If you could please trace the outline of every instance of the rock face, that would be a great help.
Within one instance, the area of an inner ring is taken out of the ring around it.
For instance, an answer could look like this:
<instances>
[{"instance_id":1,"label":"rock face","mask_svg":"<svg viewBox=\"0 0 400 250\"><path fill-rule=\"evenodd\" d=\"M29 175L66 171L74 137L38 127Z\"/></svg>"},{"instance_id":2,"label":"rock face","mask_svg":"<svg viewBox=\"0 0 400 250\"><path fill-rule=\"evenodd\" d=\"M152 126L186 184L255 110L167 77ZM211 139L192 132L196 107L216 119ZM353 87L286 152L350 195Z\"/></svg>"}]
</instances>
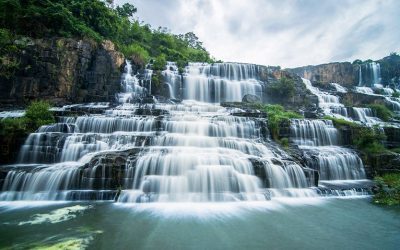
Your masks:
<instances>
[{"instance_id":1,"label":"rock face","mask_svg":"<svg viewBox=\"0 0 400 250\"><path fill-rule=\"evenodd\" d=\"M242 102L251 103L257 103L261 102L261 98L257 97L259 96L248 94L247 94L243 97Z\"/></svg>"},{"instance_id":2,"label":"rock face","mask_svg":"<svg viewBox=\"0 0 400 250\"><path fill-rule=\"evenodd\" d=\"M11 104L23 105L34 99L45 99L57 104L61 104L85 102L106 101L113 100L115 95L120 89L120 78L124 57L121 53L116 51L112 42L108 41L104 41L101 45L89 40L81 40L62 38L52 38L50 39L41 39L33 40L22 50L13 55L19 63L14 74L11 78L0 77L0 104L4 105Z\"/></svg>"},{"instance_id":3,"label":"rock face","mask_svg":"<svg viewBox=\"0 0 400 250\"><path fill-rule=\"evenodd\" d=\"M315 95L312 95L306 88L302 80L299 76L292 72L286 70L282 70L277 67L268 67L262 66L259 75L260 79L265 82L266 87L264 90L265 94L265 98L263 100L264 103L275 104L279 104L290 110L302 110L307 112L311 112L317 106L318 100ZM281 80L283 78L293 80L294 84L294 95L289 97L288 95L277 95L268 91L268 87L273 84Z\"/></svg>"},{"instance_id":4,"label":"rock face","mask_svg":"<svg viewBox=\"0 0 400 250\"><path fill-rule=\"evenodd\" d=\"M358 83L358 69L359 71L358 65L354 65L348 62L341 63L332 63L324 64L313 66L306 66L297 68L289 69L287 70L309 80L317 82L324 84L331 83L338 83L344 85L350 86L354 84L354 83Z\"/></svg>"},{"instance_id":5,"label":"rock face","mask_svg":"<svg viewBox=\"0 0 400 250\"><path fill-rule=\"evenodd\" d=\"M353 64L349 62L337 62L318 65L312 65L289 69L286 70L317 83L323 84L332 83L338 83L349 87L358 85L359 81L360 68L360 64ZM400 84L400 56L396 54L391 54L391 55L376 61L380 65L381 81L384 85L391 85L395 86ZM369 62L365 62L361 64L365 66ZM365 80L365 73L362 80Z\"/></svg>"}]
</instances>

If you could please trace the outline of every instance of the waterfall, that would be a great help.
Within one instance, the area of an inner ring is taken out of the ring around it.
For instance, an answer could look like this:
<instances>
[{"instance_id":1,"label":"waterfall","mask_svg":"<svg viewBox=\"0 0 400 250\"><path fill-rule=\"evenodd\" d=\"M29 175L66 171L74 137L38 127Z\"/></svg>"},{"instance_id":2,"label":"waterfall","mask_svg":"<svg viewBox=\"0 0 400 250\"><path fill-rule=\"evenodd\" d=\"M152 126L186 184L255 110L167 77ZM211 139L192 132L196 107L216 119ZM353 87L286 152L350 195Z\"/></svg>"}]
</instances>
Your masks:
<instances>
[{"instance_id":1,"label":"waterfall","mask_svg":"<svg viewBox=\"0 0 400 250\"><path fill-rule=\"evenodd\" d=\"M308 167L319 171L321 180L348 180L363 179L365 178L364 167L362 161L359 157L353 150L337 146L339 143L339 134L331 121L326 120L291 119L291 139L304 153L306 157Z\"/></svg>"},{"instance_id":2,"label":"waterfall","mask_svg":"<svg viewBox=\"0 0 400 250\"><path fill-rule=\"evenodd\" d=\"M332 87L333 86L336 90L336 91L342 93L346 93L348 92L346 88L337 83L330 83Z\"/></svg>"},{"instance_id":3,"label":"waterfall","mask_svg":"<svg viewBox=\"0 0 400 250\"><path fill-rule=\"evenodd\" d=\"M153 70L147 68L149 66L147 65L146 65L146 69L144 71L144 81L148 82L147 83L148 89L148 93L151 94L152 88L152 78Z\"/></svg>"},{"instance_id":4,"label":"waterfall","mask_svg":"<svg viewBox=\"0 0 400 250\"><path fill-rule=\"evenodd\" d=\"M167 62L165 71L162 71L162 75L164 76L165 81L168 85L169 89L170 98L177 98L178 94L177 94L180 89L180 84L181 76L180 76L177 64L174 62Z\"/></svg>"},{"instance_id":5,"label":"waterfall","mask_svg":"<svg viewBox=\"0 0 400 250\"><path fill-rule=\"evenodd\" d=\"M374 95L374 92L372 88L368 87L356 87L356 91L360 93L371 95Z\"/></svg>"},{"instance_id":6,"label":"waterfall","mask_svg":"<svg viewBox=\"0 0 400 250\"><path fill-rule=\"evenodd\" d=\"M364 108L354 107L352 109L354 114L354 118L357 122L358 121L368 124L376 124L382 122L379 118L375 117L374 113L373 113L372 109L368 108Z\"/></svg>"},{"instance_id":7,"label":"waterfall","mask_svg":"<svg viewBox=\"0 0 400 250\"><path fill-rule=\"evenodd\" d=\"M123 93L118 94L118 99L119 103L127 103L133 101L133 98L144 96L147 91L147 89L139 85L139 79L135 76L137 75L133 75L132 65L131 65L130 61L126 60L125 63L125 71L122 76L122 78L121 85L124 91Z\"/></svg>"},{"instance_id":8,"label":"waterfall","mask_svg":"<svg viewBox=\"0 0 400 250\"><path fill-rule=\"evenodd\" d=\"M205 64L207 63L190 63L185 69L185 73L183 77L183 98L185 99L194 100L211 103L219 103L225 101L241 101L244 95L249 94L256 95L262 98L262 86L257 76L258 72L258 67L255 65L247 64L225 63Z\"/></svg>"},{"instance_id":9,"label":"waterfall","mask_svg":"<svg viewBox=\"0 0 400 250\"><path fill-rule=\"evenodd\" d=\"M338 144L338 131L333 125L332 121L328 120L318 120L296 119L291 119L291 136L296 144L300 145L315 146L334 145Z\"/></svg>"},{"instance_id":10,"label":"waterfall","mask_svg":"<svg viewBox=\"0 0 400 250\"><path fill-rule=\"evenodd\" d=\"M320 147L316 148L308 147L310 148L304 147L303 148L306 154L307 163L310 167L318 170L320 174L320 180L344 180L365 179L365 175L364 168L362 161L354 152L348 149L339 147L335 147Z\"/></svg>"},{"instance_id":11,"label":"waterfall","mask_svg":"<svg viewBox=\"0 0 400 250\"><path fill-rule=\"evenodd\" d=\"M359 81L358 86L361 87L373 87L376 85L380 85L381 83L381 73L380 64L375 62L369 62L371 63L367 63L360 65L359 66Z\"/></svg>"},{"instance_id":12,"label":"waterfall","mask_svg":"<svg viewBox=\"0 0 400 250\"><path fill-rule=\"evenodd\" d=\"M310 90L312 94L316 95L318 98L318 107L322 109L324 113L324 114L332 116L341 118L346 119L348 115L346 109L343 104L341 104L338 96L332 95L328 93L321 91L316 87L312 86L312 84L310 80L303 78L302 78L304 84L305 84L306 88Z\"/></svg>"},{"instance_id":13,"label":"waterfall","mask_svg":"<svg viewBox=\"0 0 400 250\"><path fill-rule=\"evenodd\" d=\"M201 202L264 201L278 197L316 196L315 183L316 171L300 165L283 151L269 141L265 118L257 118L234 116L234 109L225 108L216 103L222 101L240 101L245 94L254 94L261 97L261 84L258 78L258 69L255 65L227 63L221 64L206 64L192 63L187 66L183 79L178 78L176 64L168 63L163 75L171 90L171 97L179 97L182 93L185 100L179 103L169 102L160 102L138 105L135 100L147 93L147 89L140 86L138 79L133 73L131 64L126 62L126 70L120 82L125 92L118 94L119 107L106 104L76 104L52 109L63 117L57 117L57 123L43 126L29 136L20 151L19 164L7 166L6 175L2 180L0 200L114 200L117 196L119 202ZM332 144L337 139L332 137Z\"/></svg>"},{"instance_id":14,"label":"waterfall","mask_svg":"<svg viewBox=\"0 0 400 250\"><path fill-rule=\"evenodd\" d=\"M372 73L373 85L379 84L381 83L381 79L380 75L381 77L380 64L378 63L373 62L369 64L369 66L372 70L371 69Z\"/></svg>"}]
</instances>

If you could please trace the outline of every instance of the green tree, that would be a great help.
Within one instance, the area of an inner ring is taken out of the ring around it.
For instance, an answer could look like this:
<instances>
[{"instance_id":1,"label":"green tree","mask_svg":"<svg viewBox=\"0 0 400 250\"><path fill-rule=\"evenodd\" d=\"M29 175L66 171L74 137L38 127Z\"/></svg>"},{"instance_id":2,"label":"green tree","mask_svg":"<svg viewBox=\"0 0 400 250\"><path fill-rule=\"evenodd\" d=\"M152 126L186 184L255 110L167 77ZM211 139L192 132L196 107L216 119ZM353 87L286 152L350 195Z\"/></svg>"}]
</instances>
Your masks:
<instances>
[{"instance_id":1,"label":"green tree","mask_svg":"<svg viewBox=\"0 0 400 250\"><path fill-rule=\"evenodd\" d=\"M127 3L126 3L121 6L117 6L116 8L116 12L117 12L119 16L124 17L131 17L137 12L137 8L131 4Z\"/></svg>"}]
</instances>

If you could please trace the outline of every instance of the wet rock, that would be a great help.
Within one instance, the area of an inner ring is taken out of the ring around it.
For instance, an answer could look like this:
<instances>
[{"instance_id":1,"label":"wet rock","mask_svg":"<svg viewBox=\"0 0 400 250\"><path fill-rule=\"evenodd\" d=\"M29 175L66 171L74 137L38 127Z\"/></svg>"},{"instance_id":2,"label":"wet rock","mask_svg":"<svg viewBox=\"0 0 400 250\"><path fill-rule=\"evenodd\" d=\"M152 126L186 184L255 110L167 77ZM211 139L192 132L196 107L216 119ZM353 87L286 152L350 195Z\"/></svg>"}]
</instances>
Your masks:
<instances>
[{"instance_id":1,"label":"wet rock","mask_svg":"<svg viewBox=\"0 0 400 250\"><path fill-rule=\"evenodd\" d=\"M242 99L242 102L249 103L259 103L261 102L261 98L255 95L250 94L246 94Z\"/></svg>"}]
</instances>

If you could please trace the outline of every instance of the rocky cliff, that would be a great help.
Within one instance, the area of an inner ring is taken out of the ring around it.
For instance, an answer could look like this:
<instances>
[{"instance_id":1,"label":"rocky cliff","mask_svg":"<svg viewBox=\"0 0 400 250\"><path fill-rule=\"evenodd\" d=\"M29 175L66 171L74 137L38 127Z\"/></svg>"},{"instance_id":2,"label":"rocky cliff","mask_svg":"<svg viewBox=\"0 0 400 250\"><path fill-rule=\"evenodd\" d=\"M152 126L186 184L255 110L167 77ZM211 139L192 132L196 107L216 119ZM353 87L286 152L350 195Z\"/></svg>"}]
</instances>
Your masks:
<instances>
[{"instance_id":1,"label":"rocky cliff","mask_svg":"<svg viewBox=\"0 0 400 250\"><path fill-rule=\"evenodd\" d=\"M312 65L289 69L286 69L289 71L314 82L323 84L332 83L337 83L348 86L354 86L359 84L360 71L360 67L372 62L371 60L363 62L357 60L353 63L347 62L339 62L317 65ZM400 83L400 56L394 53L375 62L380 64L381 81L384 85L388 85L392 84L397 85ZM366 72L363 69L362 80L366 80L372 72Z\"/></svg>"},{"instance_id":2,"label":"rocky cliff","mask_svg":"<svg viewBox=\"0 0 400 250\"><path fill-rule=\"evenodd\" d=\"M338 83L349 86L355 84L353 83L358 83L358 65L355 65L348 62L337 62L331 63L318 65L314 66L311 65L297 68L289 69L287 70L289 71L314 82L318 82L323 84L328 83Z\"/></svg>"},{"instance_id":3,"label":"rocky cliff","mask_svg":"<svg viewBox=\"0 0 400 250\"><path fill-rule=\"evenodd\" d=\"M9 55L11 61L17 62L13 74L9 77L2 75L0 78L0 105L23 105L34 99L46 99L57 105L72 103L102 101L108 101L113 100L115 95L120 89L120 78L122 66L124 62L124 56L114 48L114 44L109 41L104 41L101 45L89 40L82 40L62 38L53 38L49 39L43 39L29 40L22 49L18 50L13 55Z\"/></svg>"}]
</instances>

